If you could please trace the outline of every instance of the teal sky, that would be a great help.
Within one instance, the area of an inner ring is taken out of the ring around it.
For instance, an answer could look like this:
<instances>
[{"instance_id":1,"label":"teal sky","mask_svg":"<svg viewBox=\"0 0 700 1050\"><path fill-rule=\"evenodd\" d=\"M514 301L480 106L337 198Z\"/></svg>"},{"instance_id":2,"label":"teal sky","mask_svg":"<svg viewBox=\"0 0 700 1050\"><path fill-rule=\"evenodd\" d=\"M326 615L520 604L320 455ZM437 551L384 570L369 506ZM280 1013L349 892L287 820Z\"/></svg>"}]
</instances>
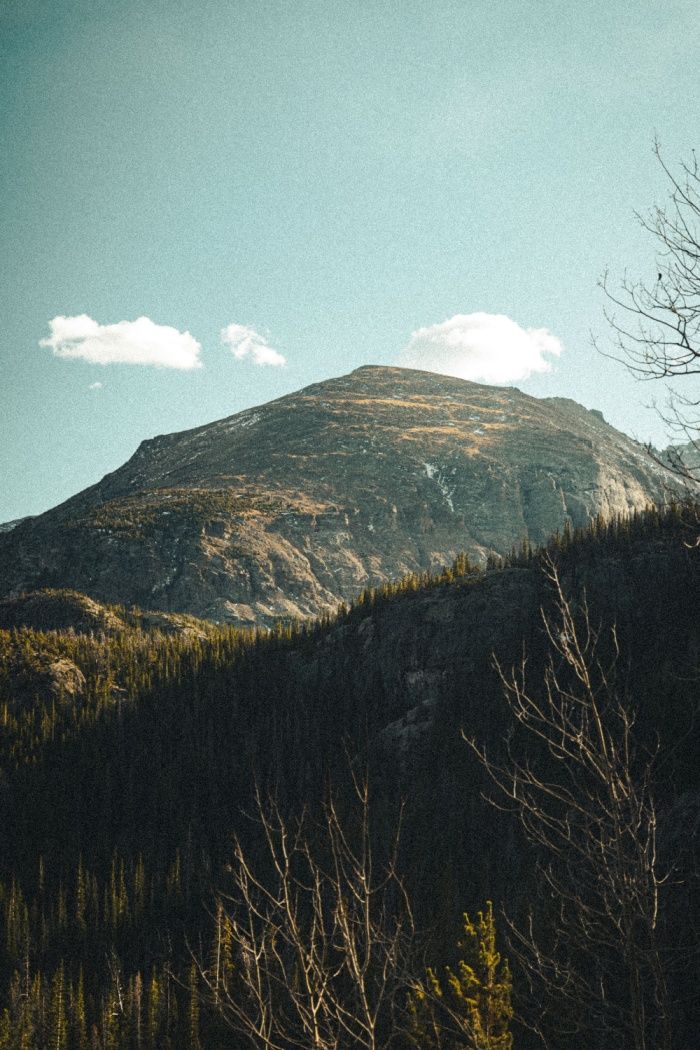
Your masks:
<instances>
[{"instance_id":1,"label":"teal sky","mask_svg":"<svg viewBox=\"0 0 700 1050\"><path fill-rule=\"evenodd\" d=\"M288 0L48 0L0 0L0 240L3 260L0 287L0 521L46 509L120 465L146 437L203 423L361 365L398 363L415 330L467 313L504 314L524 328L547 328L565 347L550 371L516 383L531 394L572 396L639 438L663 442L663 428L648 403L663 390L631 380L620 366L594 354L588 333L606 334L597 280L604 269L648 277L655 272L653 245L636 225L633 213L664 199L665 183L651 150L656 132L672 165L698 145L700 22L696 0L557 2L553 0ZM101 364L56 356L47 345L50 319L84 315L105 326L145 317L197 339L202 367L187 369L128 363ZM254 328L287 362L284 367L235 356L219 335L230 324Z\"/></svg>"}]
</instances>

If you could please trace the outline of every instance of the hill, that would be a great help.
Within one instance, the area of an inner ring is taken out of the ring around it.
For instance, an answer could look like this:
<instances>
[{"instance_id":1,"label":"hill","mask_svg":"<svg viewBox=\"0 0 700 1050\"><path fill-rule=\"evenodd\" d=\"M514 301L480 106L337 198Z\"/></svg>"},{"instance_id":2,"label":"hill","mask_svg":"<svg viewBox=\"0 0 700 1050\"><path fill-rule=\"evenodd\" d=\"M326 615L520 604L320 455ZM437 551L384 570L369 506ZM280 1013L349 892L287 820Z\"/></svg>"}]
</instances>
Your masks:
<instances>
[{"instance_id":1,"label":"hill","mask_svg":"<svg viewBox=\"0 0 700 1050\"><path fill-rule=\"evenodd\" d=\"M213 624L187 615L105 605L74 590L44 589L22 593L19 597L0 600L0 630L27 628L40 632L69 631L80 634L114 634L135 629L205 637L213 632Z\"/></svg>"},{"instance_id":2,"label":"hill","mask_svg":"<svg viewBox=\"0 0 700 1050\"><path fill-rule=\"evenodd\" d=\"M627 513L664 498L675 479L651 461L640 446L605 423L601 415L562 398L539 400L513 389L489 387L423 372L392 368L366 367L206 426L145 441L123 467L58 507L0 534L0 598L44 588L77 590L101 602L182 613L240 624L261 624L330 612L368 586L447 565L463 550L480 565L526 541L535 546L566 525L584 526L596 517Z\"/></svg>"},{"instance_id":3,"label":"hill","mask_svg":"<svg viewBox=\"0 0 700 1050\"><path fill-rule=\"evenodd\" d=\"M557 761L526 744L508 716L492 654L508 669L527 652L529 681L539 690L548 649L540 612L553 606L541 556L525 550L500 568L475 572L464 559L434 578L411 577L364 594L336 618L254 634L218 627L206 638L136 630L94 635L32 630L0 631L0 945L0 994L14 1032L26 1023L45 1033L57 1001L74 1023L79 1013L78 985L84 981L84 1013L97 1030L96 1045L137 1046L144 1017L154 1019L150 1046L192 1047L193 1015L203 1050L237 1045L218 1023L215 1005L191 978L191 947L206 955L212 942L213 888L225 884L233 833L259 858L261 830L250 817L255 783L274 793L285 813L313 809L330 777L345 807L348 760L370 772L376 842L386 841L400 798L405 802L400 861L430 957L448 959L461 913L492 899L517 919L534 907L536 920L546 929L553 905L537 881L534 852L512 815L488 806L489 782L461 738L463 728L499 756L506 745L557 777ZM603 663L615 654L609 627L616 624L618 690L635 704L638 753L658 750L654 786L659 816L658 850L677 865L662 895L660 926L672 946L667 977L679 999L679 1046L690 1045L697 1026L696 967L685 951L697 948L700 917L692 888L698 861L697 654L700 649L700 565L694 513L650 513L561 537L548 548L578 612L586 598L592 624L601 628ZM551 1043L572 1050L592 1045L585 1033ZM524 996L527 973L515 976ZM517 1045L532 1046L523 1030Z\"/></svg>"}]
</instances>

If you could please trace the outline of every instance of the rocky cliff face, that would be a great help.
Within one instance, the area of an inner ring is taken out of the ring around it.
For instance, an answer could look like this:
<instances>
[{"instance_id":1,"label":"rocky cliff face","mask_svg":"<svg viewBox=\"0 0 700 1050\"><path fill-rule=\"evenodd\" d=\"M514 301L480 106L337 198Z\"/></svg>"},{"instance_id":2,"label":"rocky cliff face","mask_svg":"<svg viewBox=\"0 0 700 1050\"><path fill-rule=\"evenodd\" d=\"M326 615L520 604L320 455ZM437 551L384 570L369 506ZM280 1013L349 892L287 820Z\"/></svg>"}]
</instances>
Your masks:
<instances>
[{"instance_id":1,"label":"rocky cliff face","mask_svg":"<svg viewBox=\"0 0 700 1050\"><path fill-rule=\"evenodd\" d=\"M481 563L491 553L503 554L526 539L537 545L568 522L583 526L593 515L623 513L663 498L674 478L651 461L640 446L605 423L601 416L565 399L538 400L513 389L488 387L423 372L391 368L367 367L201 428L147 440L123 467L53 510L22 522L0 538L0 596L12 596L37 587L71 587L100 600L189 613L217 620L268 623L280 617L317 615L356 595L361 589L415 570L436 569L464 550Z\"/></svg>"}]
</instances>

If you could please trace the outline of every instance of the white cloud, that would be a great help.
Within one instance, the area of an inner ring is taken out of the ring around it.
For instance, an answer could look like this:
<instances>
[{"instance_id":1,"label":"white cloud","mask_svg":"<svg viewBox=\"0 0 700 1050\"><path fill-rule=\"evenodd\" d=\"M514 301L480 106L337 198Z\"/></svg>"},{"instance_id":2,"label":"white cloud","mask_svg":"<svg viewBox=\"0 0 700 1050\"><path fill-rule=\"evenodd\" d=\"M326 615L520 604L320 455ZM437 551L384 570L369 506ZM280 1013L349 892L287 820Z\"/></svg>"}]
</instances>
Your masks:
<instances>
[{"instance_id":1,"label":"white cloud","mask_svg":"<svg viewBox=\"0 0 700 1050\"><path fill-rule=\"evenodd\" d=\"M285 366L286 358L279 352L268 345L266 338L251 328L240 324L232 323L221 330L221 340L223 344L228 346L235 358L241 360L249 357L256 365L265 366Z\"/></svg>"},{"instance_id":2,"label":"white cloud","mask_svg":"<svg viewBox=\"0 0 700 1050\"><path fill-rule=\"evenodd\" d=\"M141 317L134 321L122 321L109 325L102 325L85 314L71 317L57 316L49 322L51 336L40 341L40 346L50 348L56 357L81 359L90 363L103 365L119 363L157 366L165 368L192 369L203 366L199 358L201 346L188 332L180 332L174 327L156 324L147 317Z\"/></svg>"},{"instance_id":3,"label":"white cloud","mask_svg":"<svg viewBox=\"0 0 700 1050\"><path fill-rule=\"evenodd\" d=\"M564 349L560 341L545 328L524 329L507 316L477 312L467 315L459 314L443 322L414 331L408 344L401 353L397 363L401 366L436 372L468 380L496 384L505 384L527 379L531 374L551 371L552 365L546 356L559 356Z\"/></svg>"},{"instance_id":4,"label":"white cloud","mask_svg":"<svg viewBox=\"0 0 700 1050\"><path fill-rule=\"evenodd\" d=\"M90 390L97 390L102 389L104 385L102 382L98 381L90 384L89 387Z\"/></svg>"}]
</instances>

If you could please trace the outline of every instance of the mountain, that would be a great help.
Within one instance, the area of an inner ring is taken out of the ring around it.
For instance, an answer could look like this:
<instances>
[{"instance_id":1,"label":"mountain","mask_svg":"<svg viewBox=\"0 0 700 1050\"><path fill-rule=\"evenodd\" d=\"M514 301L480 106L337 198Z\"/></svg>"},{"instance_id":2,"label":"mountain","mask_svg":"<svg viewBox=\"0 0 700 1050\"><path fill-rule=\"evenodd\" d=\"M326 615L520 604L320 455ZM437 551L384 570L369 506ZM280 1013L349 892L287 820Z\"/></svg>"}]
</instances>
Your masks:
<instances>
[{"instance_id":1,"label":"mountain","mask_svg":"<svg viewBox=\"0 0 700 1050\"><path fill-rule=\"evenodd\" d=\"M489 387L426 372L365 366L345 376L317 384L270 403L195 429L145 440L124 466L53 510L23 522L0 537L0 596L12 597L36 588L71 588L105 602L188 613L220 621L268 624L281 618L314 616L334 609L364 589L415 571L433 570L450 562L462 550L480 565L526 541L536 546L567 525L583 526L596 516L626 513L663 498L674 477L649 459L642 447L607 424L599 413L562 398L538 400L514 389Z\"/></svg>"},{"instance_id":2,"label":"mountain","mask_svg":"<svg viewBox=\"0 0 700 1050\"><path fill-rule=\"evenodd\" d=\"M700 448L695 440L680 444L673 444L660 451L654 451L662 463L668 463L671 468L680 473L688 472L692 478L697 478L700 465Z\"/></svg>"}]
</instances>

